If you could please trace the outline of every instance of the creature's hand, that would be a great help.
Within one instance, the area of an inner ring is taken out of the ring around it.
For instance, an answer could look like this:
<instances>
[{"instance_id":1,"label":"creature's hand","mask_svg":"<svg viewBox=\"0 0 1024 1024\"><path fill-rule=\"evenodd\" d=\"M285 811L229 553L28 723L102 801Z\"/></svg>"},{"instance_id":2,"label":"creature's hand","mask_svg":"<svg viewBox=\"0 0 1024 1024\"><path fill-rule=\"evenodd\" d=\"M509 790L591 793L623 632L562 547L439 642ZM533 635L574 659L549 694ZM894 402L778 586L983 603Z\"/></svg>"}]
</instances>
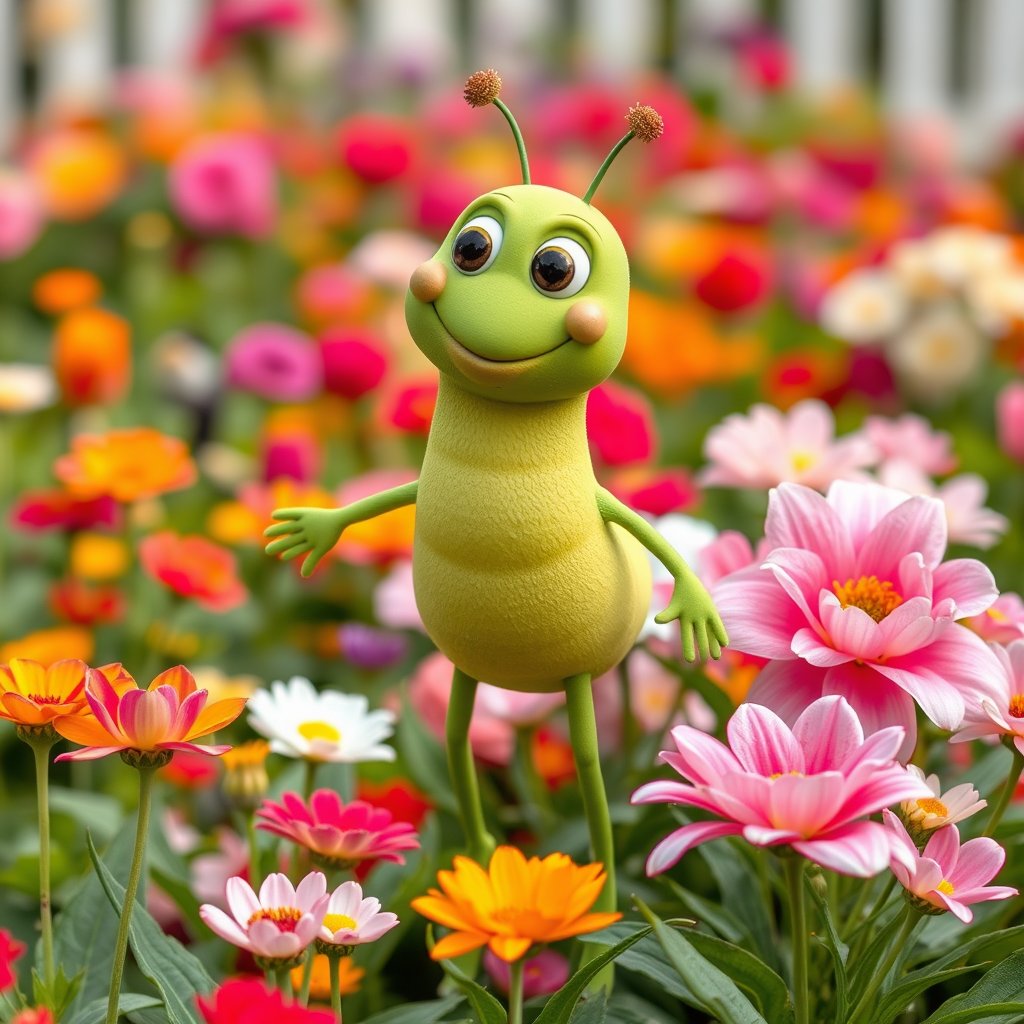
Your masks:
<instances>
[{"instance_id":1,"label":"creature's hand","mask_svg":"<svg viewBox=\"0 0 1024 1024\"><path fill-rule=\"evenodd\" d=\"M728 637L723 624L708 592L695 575L688 573L677 578L669 606L655 617L655 622L663 625L677 618L680 623L684 659L693 662L698 651L701 660L718 659L721 654L721 647L727 645ZM696 638L696 653L694 639Z\"/></svg>"},{"instance_id":2,"label":"creature's hand","mask_svg":"<svg viewBox=\"0 0 1024 1024\"><path fill-rule=\"evenodd\" d=\"M310 508L280 508L273 512L273 518L280 521L264 530L264 536L276 539L266 545L266 553L273 556L279 555L284 560L291 560L303 554L307 555L301 567L301 574L308 578L320 561L337 542L349 522L344 509Z\"/></svg>"}]
</instances>

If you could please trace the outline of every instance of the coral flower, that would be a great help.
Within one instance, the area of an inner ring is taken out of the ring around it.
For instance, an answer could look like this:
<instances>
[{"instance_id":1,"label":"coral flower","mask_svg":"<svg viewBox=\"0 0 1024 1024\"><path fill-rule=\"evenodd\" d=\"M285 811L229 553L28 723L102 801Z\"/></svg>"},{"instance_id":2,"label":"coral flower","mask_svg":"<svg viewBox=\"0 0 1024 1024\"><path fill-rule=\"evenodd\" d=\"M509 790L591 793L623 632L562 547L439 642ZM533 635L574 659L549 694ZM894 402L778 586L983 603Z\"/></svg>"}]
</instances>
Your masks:
<instances>
[{"instance_id":1,"label":"coral flower","mask_svg":"<svg viewBox=\"0 0 1024 1024\"><path fill-rule=\"evenodd\" d=\"M398 916L390 912L382 912L380 901L373 897L363 897L361 885L354 881L346 881L331 893L319 941L334 946L353 946L374 941L399 924Z\"/></svg>"},{"instance_id":2,"label":"coral flower","mask_svg":"<svg viewBox=\"0 0 1024 1024\"><path fill-rule=\"evenodd\" d=\"M51 271L40 276L34 283L32 289L32 299L37 308L43 312L53 315L59 315L80 308L93 305L100 297L103 288L96 276L88 271L76 268L64 268Z\"/></svg>"},{"instance_id":3,"label":"coral flower","mask_svg":"<svg viewBox=\"0 0 1024 1024\"><path fill-rule=\"evenodd\" d=\"M86 308L71 311L62 318L56 329L52 356L54 368L64 401L71 406L113 403L123 396L130 382L131 362L131 343L129 325L124 319L103 309Z\"/></svg>"},{"instance_id":4,"label":"coral flower","mask_svg":"<svg viewBox=\"0 0 1024 1024\"><path fill-rule=\"evenodd\" d=\"M47 667L37 661L14 657L8 665L0 665L0 719L6 719L20 725L32 727L44 726L61 717L87 714L86 682L90 669L83 660L69 659L54 662ZM123 693L133 682L120 664L111 664L96 670L116 692Z\"/></svg>"},{"instance_id":5,"label":"coral flower","mask_svg":"<svg viewBox=\"0 0 1024 1024\"><path fill-rule=\"evenodd\" d=\"M905 890L910 903L923 913L936 914L949 911L964 923L970 923L974 915L969 906L974 903L1005 899L1018 895L1018 890L1011 887L986 885L1002 867L1005 860L1005 851L998 843L988 837L973 839L961 845L959 831L954 824L935 831L921 853L900 821L891 811L885 810L883 814L891 839L891 870Z\"/></svg>"},{"instance_id":6,"label":"coral flower","mask_svg":"<svg viewBox=\"0 0 1024 1024\"><path fill-rule=\"evenodd\" d=\"M55 467L56 474L75 498L96 498L106 495L122 502L131 502L191 486L196 481L197 471L186 444L177 438L163 434L153 428L142 427L110 431L102 435L79 435L73 439L70 452L58 458Z\"/></svg>"},{"instance_id":7,"label":"coral flower","mask_svg":"<svg viewBox=\"0 0 1024 1024\"><path fill-rule=\"evenodd\" d=\"M168 760L175 750L218 755L231 748L225 745L205 746L192 741L226 727L242 713L245 698L217 701L207 706L207 691L198 689L191 673L181 665L155 676L147 689L129 685L120 691L100 672L90 671L84 694L94 717L65 718L57 720L54 727L65 738L83 745L82 749L62 754L56 760L91 760L126 750L149 756L152 761Z\"/></svg>"},{"instance_id":8,"label":"coral flower","mask_svg":"<svg viewBox=\"0 0 1024 1024\"><path fill-rule=\"evenodd\" d=\"M213 612L224 612L244 603L248 595L246 587L238 577L236 560L233 554L199 535L180 536L170 531L163 531L146 537L139 545L139 559L146 572L181 597L195 600L199 606Z\"/></svg>"},{"instance_id":9,"label":"coral flower","mask_svg":"<svg viewBox=\"0 0 1024 1024\"><path fill-rule=\"evenodd\" d=\"M725 820L701 821L682 826L657 845L648 858L647 873L652 876L671 868L687 851L704 842L727 835L739 835L756 846L786 846L823 867L852 876L868 877L882 871L889 862L889 844L883 825L862 819L897 801L932 795L923 781L906 772L894 758L904 737L900 727L885 728L866 738L853 708L839 696L816 700L797 719L792 730L770 709L754 704L741 705L727 725L728 746L696 729L684 725L671 730L678 751L663 751L659 756L689 782L655 781L640 787L631 797L634 804L671 803L708 811Z\"/></svg>"},{"instance_id":10,"label":"coral flower","mask_svg":"<svg viewBox=\"0 0 1024 1024\"><path fill-rule=\"evenodd\" d=\"M197 1005L206 1024L260 1024L271 1021L275 1024L335 1024L334 1014L328 1011L308 1009L293 1001L287 1000L279 990L268 988L263 980L256 978L234 978L225 982L210 995L197 997Z\"/></svg>"},{"instance_id":11,"label":"coral flower","mask_svg":"<svg viewBox=\"0 0 1024 1024\"><path fill-rule=\"evenodd\" d=\"M431 949L432 960L453 958L486 945L495 956L509 963L518 961L534 946L600 930L621 918L620 912L588 912L600 894L607 878L602 864L577 865L565 854L553 853L544 858L527 858L516 848L502 845L493 853L488 870L467 857L455 857L454 870L437 872L441 890L431 889L427 895L414 899L411 905L418 913L452 930Z\"/></svg>"},{"instance_id":12,"label":"coral flower","mask_svg":"<svg viewBox=\"0 0 1024 1024\"><path fill-rule=\"evenodd\" d=\"M365 861L381 860L404 864L404 851L418 849L420 844L414 827L410 823L394 821L390 811L359 801L344 804L338 794L330 789L314 790L307 803L297 793L284 793L280 804L267 800L257 814L261 820L258 827L308 848L316 858L331 866L348 866Z\"/></svg>"},{"instance_id":13,"label":"coral flower","mask_svg":"<svg viewBox=\"0 0 1024 1024\"><path fill-rule=\"evenodd\" d=\"M276 966L293 966L292 962L306 950L320 932L329 899L326 890L326 878L321 872L311 872L294 888L286 876L279 873L270 874L264 881L258 895L242 877L230 877L225 888L230 915L214 905L203 904L199 911L202 919L219 937L253 954L259 960L277 961Z\"/></svg>"},{"instance_id":14,"label":"coral flower","mask_svg":"<svg viewBox=\"0 0 1024 1024\"><path fill-rule=\"evenodd\" d=\"M993 685L999 669L994 656L978 636L955 621L982 612L994 601L997 592L991 573L980 561L965 559L943 562L947 532L943 503L933 498L908 495L873 484L839 482L831 487L826 498L805 487L784 484L771 493L766 524L766 555L762 563L733 573L718 582L712 590L735 650L770 659L752 688L749 699L772 708L791 723L804 707L823 694L841 694L851 703L868 734L888 725L902 724L907 736L900 755L910 756L916 735L915 701L939 728L954 730L964 717L965 701L976 700Z\"/></svg>"}]
</instances>

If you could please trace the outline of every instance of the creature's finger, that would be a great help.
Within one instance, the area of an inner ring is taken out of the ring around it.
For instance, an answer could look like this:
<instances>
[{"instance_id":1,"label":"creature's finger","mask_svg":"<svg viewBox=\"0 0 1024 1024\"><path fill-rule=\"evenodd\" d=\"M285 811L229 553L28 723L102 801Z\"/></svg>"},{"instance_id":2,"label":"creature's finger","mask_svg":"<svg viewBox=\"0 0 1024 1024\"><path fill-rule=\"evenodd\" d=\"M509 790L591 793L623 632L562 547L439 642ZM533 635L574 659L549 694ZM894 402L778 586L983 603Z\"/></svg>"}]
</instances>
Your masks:
<instances>
[{"instance_id":1,"label":"creature's finger","mask_svg":"<svg viewBox=\"0 0 1024 1024\"><path fill-rule=\"evenodd\" d=\"M729 642L728 634L720 617L717 612L712 620L712 629L722 647L728 646Z\"/></svg>"},{"instance_id":2,"label":"creature's finger","mask_svg":"<svg viewBox=\"0 0 1024 1024\"><path fill-rule=\"evenodd\" d=\"M696 637L698 650L701 662L709 660L709 648L706 622L702 619L698 619L694 624L694 632Z\"/></svg>"},{"instance_id":3,"label":"creature's finger","mask_svg":"<svg viewBox=\"0 0 1024 1024\"><path fill-rule=\"evenodd\" d=\"M284 561L290 561L302 555L311 550L311 546L308 541L304 541L287 550L280 558Z\"/></svg>"},{"instance_id":4,"label":"creature's finger","mask_svg":"<svg viewBox=\"0 0 1024 1024\"><path fill-rule=\"evenodd\" d=\"M275 556L283 553L295 546L308 543L302 535L290 534L286 536L266 545L265 551L268 555Z\"/></svg>"},{"instance_id":5,"label":"creature's finger","mask_svg":"<svg viewBox=\"0 0 1024 1024\"><path fill-rule=\"evenodd\" d=\"M309 577L312 573L329 548L318 547L312 550L303 563L300 570L303 577Z\"/></svg>"},{"instance_id":6,"label":"creature's finger","mask_svg":"<svg viewBox=\"0 0 1024 1024\"><path fill-rule=\"evenodd\" d=\"M263 535L267 537L275 537L294 532L302 529L301 524L293 520L275 523L269 526L263 531Z\"/></svg>"},{"instance_id":7,"label":"creature's finger","mask_svg":"<svg viewBox=\"0 0 1024 1024\"><path fill-rule=\"evenodd\" d=\"M274 510L271 517L276 520L297 520L303 515L306 509L302 508L283 508Z\"/></svg>"},{"instance_id":8,"label":"creature's finger","mask_svg":"<svg viewBox=\"0 0 1024 1024\"><path fill-rule=\"evenodd\" d=\"M720 659L721 653L721 646L713 631L709 637L709 645L711 657L716 660Z\"/></svg>"},{"instance_id":9,"label":"creature's finger","mask_svg":"<svg viewBox=\"0 0 1024 1024\"><path fill-rule=\"evenodd\" d=\"M695 654L693 632L692 624L686 620L680 620L683 656L686 661L691 662L695 661Z\"/></svg>"}]
</instances>

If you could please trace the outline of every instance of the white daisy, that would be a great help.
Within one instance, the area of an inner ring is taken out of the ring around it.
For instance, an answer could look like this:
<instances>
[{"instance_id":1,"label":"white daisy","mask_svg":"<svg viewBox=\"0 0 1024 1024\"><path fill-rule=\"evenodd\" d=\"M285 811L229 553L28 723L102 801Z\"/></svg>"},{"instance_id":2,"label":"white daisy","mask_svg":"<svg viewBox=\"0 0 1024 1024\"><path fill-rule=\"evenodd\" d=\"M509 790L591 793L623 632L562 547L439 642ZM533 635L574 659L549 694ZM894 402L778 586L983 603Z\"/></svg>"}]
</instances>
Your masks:
<instances>
[{"instance_id":1,"label":"white daisy","mask_svg":"<svg viewBox=\"0 0 1024 1024\"><path fill-rule=\"evenodd\" d=\"M827 292L821 304L819 316L823 329L849 343L864 344L879 341L893 334L903 323L907 310L906 296L894 277L885 270L874 268L866 268L849 273Z\"/></svg>"},{"instance_id":2,"label":"white daisy","mask_svg":"<svg viewBox=\"0 0 1024 1024\"><path fill-rule=\"evenodd\" d=\"M51 369L41 365L17 363L0 364L0 413L29 413L51 406L57 398L56 383Z\"/></svg>"},{"instance_id":3,"label":"white daisy","mask_svg":"<svg viewBox=\"0 0 1024 1024\"><path fill-rule=\"evenodd\" d=\"M270 741L273 752L310 761L356 763L368 761L391 761L395 759L395 750L383 741L392 735L395 715L389 710L370 710L366 696L328 691L318 692L307 678L295 676L286 683L275 681L269 690L258 690L249 700L249 724Z\"/></svg>"},{"instance_id":4,"label":"white daisy","mask_svg":"<svg viewBox=\"0 0 1024 1024\"><path fill-rule=\"evenodd\" d=\"M373 897L363 897L361 886L356 881L348 881L339 886L331 895L319 938L318 949L323 945L349 947L374 941L398 924L400 919L393 913L381 911L381 902Z\"/></svg>"},{"instance_id":5,"label":"white daisy","mask_svg":"<svg viewBox=\"0 0 1024 1024\"><path fill-rule=\"evenodd\" d=\"M979 797L978 791L969 783L961 784L942 794L939 777L933 774L926 777L923 771L911 763L906 768L907 772L925 783L932 792L931 797L903 801L900 806L900 815L912 836L928 833L950 824L956 824L987 806L987 802Z\"/></svg>"}]
</instances>

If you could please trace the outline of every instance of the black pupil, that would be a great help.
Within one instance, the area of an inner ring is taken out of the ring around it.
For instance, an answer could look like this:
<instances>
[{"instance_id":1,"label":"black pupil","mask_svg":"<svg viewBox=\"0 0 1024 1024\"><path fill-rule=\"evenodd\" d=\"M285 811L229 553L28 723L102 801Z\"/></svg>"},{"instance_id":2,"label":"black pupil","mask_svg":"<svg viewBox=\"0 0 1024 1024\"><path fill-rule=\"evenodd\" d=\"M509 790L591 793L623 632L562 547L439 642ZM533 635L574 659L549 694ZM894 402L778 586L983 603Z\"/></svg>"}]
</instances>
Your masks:
<instances>
[{"instance_id":1,"label":"black pupil","mask_svg":"<svg viewBox=\"0 0 1024 1024\"><path fill-rule=\"evenodd\" d=\"M456 264L462 270L471 271L480 269L487 260L492 250L492 241L484 229L477 227L471 227L461 232L456 240L453 257Z\"/></svg>"},{"instance_id":2,"label":"black pupil","mask_svg":"<svg viewBox=\"0 0 1024 1024\"><path fill-rule=\"evenodd\" d=\"M548 291L558 291L564 289L572 281L574 274L574 264L570 255L563 249L556 247L549 247L540 251L534 258L531 270L534 281L542 289Z\"/></svg>"}]
</instances>

